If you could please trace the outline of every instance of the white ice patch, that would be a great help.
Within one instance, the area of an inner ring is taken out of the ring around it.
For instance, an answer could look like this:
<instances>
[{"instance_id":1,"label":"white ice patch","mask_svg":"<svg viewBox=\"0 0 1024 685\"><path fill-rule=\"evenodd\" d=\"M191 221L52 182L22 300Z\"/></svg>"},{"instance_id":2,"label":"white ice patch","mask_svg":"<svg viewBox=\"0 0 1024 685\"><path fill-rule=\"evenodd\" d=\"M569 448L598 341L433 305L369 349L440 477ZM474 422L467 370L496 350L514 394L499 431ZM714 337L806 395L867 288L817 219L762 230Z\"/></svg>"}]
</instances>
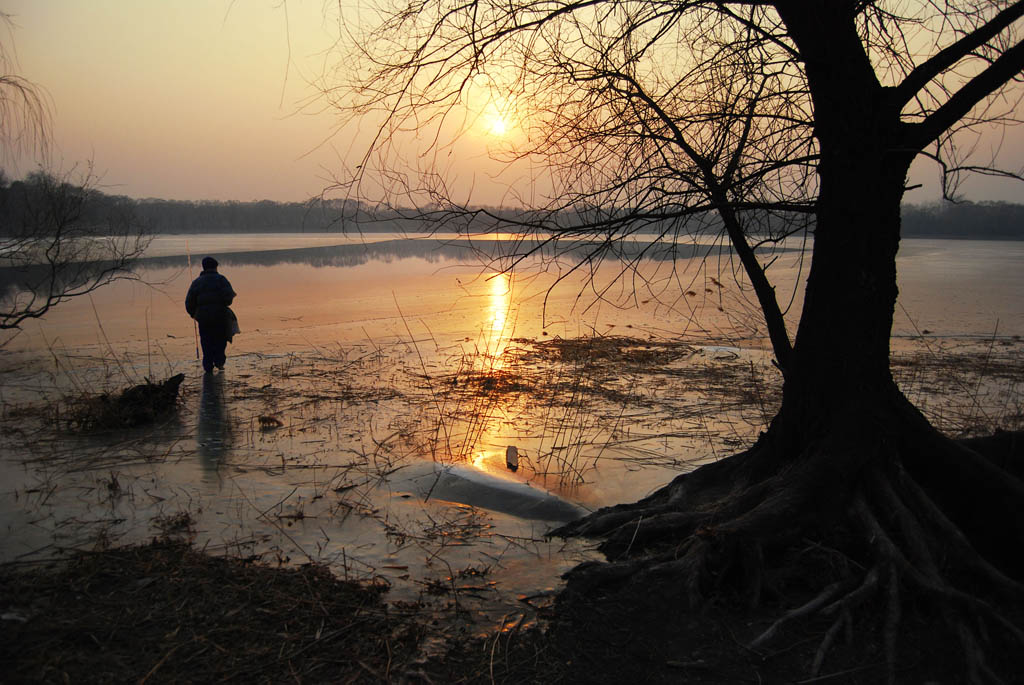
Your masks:
<instances>
[{"instance_id":1,"label":"white ice patch","mask_svg":"<svg viewBox=\"0 0 1024 685\"><path fill-rule=\"evenodd\" d=\"M466 465L446 465L430 462L422 462L399 468L388 477L388 485L393 492L409 493L421 498L448 501L504 513L525 519L564 522L576 519L588 512L581 507L558 497L544 490L520 481L501 478Z\"/></svg>"}]
</instances>

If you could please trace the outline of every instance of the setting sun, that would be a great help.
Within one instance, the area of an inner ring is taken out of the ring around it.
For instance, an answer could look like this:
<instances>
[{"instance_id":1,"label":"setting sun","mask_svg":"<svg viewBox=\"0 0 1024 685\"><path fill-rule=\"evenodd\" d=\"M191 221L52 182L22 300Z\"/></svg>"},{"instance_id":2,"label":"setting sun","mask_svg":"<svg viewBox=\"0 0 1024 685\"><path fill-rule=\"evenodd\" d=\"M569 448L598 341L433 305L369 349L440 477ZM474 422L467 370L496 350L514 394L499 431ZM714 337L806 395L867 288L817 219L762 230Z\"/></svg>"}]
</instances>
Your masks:
<instances>
[{"instance_id":1,"label":"setting sun","mask_svg":"<svg viewBox=\"0 0 1024 685\"><path fill-rule=\"evenodd\" d=\"M505 98L491 95L490 100L483 109L481 115L482 129L489 135L494 137L503 138L510 136L516 127L516 108Z\"/></svg>"},{"instance_id":2,"label":"setting sun","mask_svg":"<svg viewBox=\"0 0 1024 685\"><path fill-rule=\"evenodd\" d=\"M490 118L490 133L496 136L502 137L508 132L508 125L505 119L498 115L496 115Z\"/></svg>"}]
</instances>

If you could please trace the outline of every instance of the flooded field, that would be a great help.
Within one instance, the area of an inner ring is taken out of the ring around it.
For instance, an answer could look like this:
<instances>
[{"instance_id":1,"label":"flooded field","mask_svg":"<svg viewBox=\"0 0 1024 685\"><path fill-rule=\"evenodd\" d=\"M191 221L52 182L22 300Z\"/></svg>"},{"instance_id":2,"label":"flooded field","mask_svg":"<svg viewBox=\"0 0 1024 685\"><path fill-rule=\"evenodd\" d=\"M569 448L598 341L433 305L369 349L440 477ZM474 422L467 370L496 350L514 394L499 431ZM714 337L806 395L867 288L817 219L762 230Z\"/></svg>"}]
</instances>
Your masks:
<instances>
[{"instance_id":1,"label":"flooded field","mask_svg":"<svg viewBox=\"0 0 1024 685\"><path fill-rule=\"evenodd\" d=\"M420 601L476 619L480 629L548 602L564 571L593 554L585 541L548 540L546 531L581 512L644 496L673 476L749 445L773 414L779 383L751 296L718 256L592 264L538 257L504 273L485 257L495 253L448 238L413 241L389 235L345 240L322 234L311 236L210 236L189 246L175 236L157 240L137 282L120 282L87 298L64 304L6 344L0 355L3 446L0 462L0 560L26 562L73 550L178 535L209 551L285 564L325 562L340 576L376 579L391 586L392 601ZM900 258L901 300L897 311L894 370L903 388L941 428L961 434L1022 426L1024 401L1024 243L909 240ZM195 258L214 253L238 294L234 307L241 324L224 372L204 376L195 357L196 338L182 301L191 276L182 246ZM156 425L129 429L98 426L88 420L95 396L184 372L177 413ZM783 253L774 267L781 299L798 312L801 266L795 253Z\"/></svg>"}]
</instances>

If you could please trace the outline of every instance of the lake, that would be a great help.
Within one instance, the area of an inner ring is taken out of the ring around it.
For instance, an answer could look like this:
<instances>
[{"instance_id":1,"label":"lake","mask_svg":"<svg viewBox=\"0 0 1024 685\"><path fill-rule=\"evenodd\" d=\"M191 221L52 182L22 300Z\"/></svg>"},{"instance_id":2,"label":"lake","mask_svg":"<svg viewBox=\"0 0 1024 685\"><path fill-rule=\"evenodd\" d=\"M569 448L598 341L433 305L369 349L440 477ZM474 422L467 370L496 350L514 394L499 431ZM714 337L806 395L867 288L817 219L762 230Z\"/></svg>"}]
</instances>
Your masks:
<instances>
[{"instance_id":1,"label":"lake","mask_svg":"<svg viewBox=\"0 0 1024 685\"><path fill-rule=\"evenodd\" d=\"M516 256L536 246L481 237L309 234L161 236L154 240L135 281L123 281L59 307L6 344L1 371L5 443L0 461L2 560L31 560L98 543L140 541L159 534L185 535L209 550L285 563L325 562L342 575L383 579L397 598L433 597L440 610L469 607L486 621L545 601L558 586L558 574L594 554L586 541L550 541L545 536L563 511L583 511L643 496L680 472L748 445L772 414L779 378L771 365L755 300L727 253L714 243L661 247L653 251L640 239L602 262L586 261L591 246L579 244L563 257L543 249L522 260ZM946 361L958 358L1019 359L1024 328L1024 242L904 240L893 344L901 387L947 430L982 428L1020 404L1021 371L952 377ZM234 306L243 331L229 347L226 373L204 378L197 361L195 333L182 301L200 258L213 253L238 294ZM85 397L184 372L179 415L155 428L83 433L69 428ZM771 271L793 327L805 271L795 250L779 253ZM512 446L522 461L514 473L505 464Z\"/></svg>"}]
</instances>

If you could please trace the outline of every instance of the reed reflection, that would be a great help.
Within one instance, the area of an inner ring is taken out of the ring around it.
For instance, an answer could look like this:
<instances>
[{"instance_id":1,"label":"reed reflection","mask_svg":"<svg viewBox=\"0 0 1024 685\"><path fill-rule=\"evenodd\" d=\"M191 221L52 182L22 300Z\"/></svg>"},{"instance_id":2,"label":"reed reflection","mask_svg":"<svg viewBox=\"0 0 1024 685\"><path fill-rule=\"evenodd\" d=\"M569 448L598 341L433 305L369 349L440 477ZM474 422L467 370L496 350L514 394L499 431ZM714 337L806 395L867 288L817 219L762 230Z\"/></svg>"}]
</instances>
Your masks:
<instances>
[{"instance_id":1,"label":"reed reflection","mask_svg":"<svg viewBox=\"0 0 1024 685\"><path fill-rule=\"evenodd\" d=\"M222 460L232 446L232 433L229 416L224 401L224 389L223 374L206 373L203 379L196 439L201 466L205 473L216 474Z\"/></svg>"}]
</instances>

